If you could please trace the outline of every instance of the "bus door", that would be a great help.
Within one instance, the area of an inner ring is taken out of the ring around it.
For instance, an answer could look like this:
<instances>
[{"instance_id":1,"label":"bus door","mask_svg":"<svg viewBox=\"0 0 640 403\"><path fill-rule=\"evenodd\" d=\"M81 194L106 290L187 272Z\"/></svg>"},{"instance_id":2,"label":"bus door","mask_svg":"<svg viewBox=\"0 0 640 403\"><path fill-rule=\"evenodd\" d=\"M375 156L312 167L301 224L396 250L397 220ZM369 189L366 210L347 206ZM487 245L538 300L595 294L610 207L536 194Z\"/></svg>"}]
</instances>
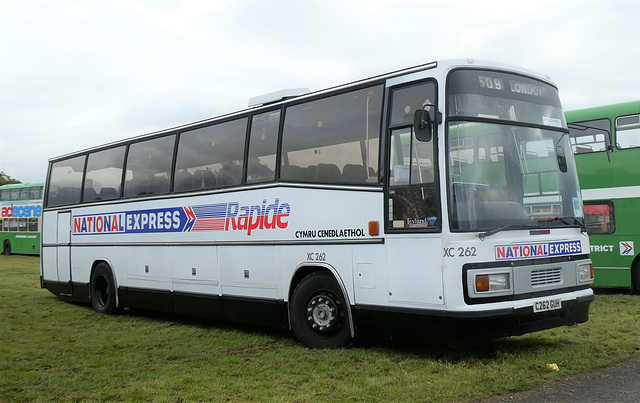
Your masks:
<instances>
[{"instance_id":1,"label":"bus door","mask_svg":"<svg viewBox=\"0 0 640 403\"><path fill-rule=\"evenodd\" d=\"M69 283L71 280L70 247L71 241L71 212L58 212L57 217L57 263L58 281L62 283Z\"/></svg>"},{"instance_id":2,"label":"bus door","mask_svg":"<svg viewBox=\"0 0 640 403\"><path fill-rule=\"evenodd\" d=\"M442 256L441 251L442 242L436 145L438 140L433 135L429 140L417 138L413 128L414 113L418 110L424 110L428 104L435 104L436 94L436 84L432 81L427 81L419 84L391 89L391 101L388 136L388 166L386 235L389 299L390 303L417 304L443 304Z\"/></svg>"}]
</instances>

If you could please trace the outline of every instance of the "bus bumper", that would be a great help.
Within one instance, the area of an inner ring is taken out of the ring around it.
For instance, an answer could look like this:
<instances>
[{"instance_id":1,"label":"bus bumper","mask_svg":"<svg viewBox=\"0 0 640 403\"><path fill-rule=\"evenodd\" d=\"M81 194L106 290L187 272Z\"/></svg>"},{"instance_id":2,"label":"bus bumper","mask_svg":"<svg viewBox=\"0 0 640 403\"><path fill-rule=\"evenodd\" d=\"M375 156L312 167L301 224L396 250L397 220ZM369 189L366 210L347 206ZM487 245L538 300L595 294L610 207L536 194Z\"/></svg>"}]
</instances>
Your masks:
<instances>
[{"instance_id":1,"label":"bus bumper","mask_svg":"<svg viewBox=\"0 0 640 403\"><path fill-rule=\"evenodd\" d=\"M356 324L356 337L363 337L370 334L375 338L399 340L421 343L431 343L456 347L469 346L490 339L521 335L562 326L569 326L589 320L589 308L594 299L594 294L584 296L579 296L574 299L562 301L562 309L534 313L531 306L518 308L487 311L474 311L456 312L404 310L381 310L370 307L354 308L354 317Z\"/></svg>"}]
</instances>

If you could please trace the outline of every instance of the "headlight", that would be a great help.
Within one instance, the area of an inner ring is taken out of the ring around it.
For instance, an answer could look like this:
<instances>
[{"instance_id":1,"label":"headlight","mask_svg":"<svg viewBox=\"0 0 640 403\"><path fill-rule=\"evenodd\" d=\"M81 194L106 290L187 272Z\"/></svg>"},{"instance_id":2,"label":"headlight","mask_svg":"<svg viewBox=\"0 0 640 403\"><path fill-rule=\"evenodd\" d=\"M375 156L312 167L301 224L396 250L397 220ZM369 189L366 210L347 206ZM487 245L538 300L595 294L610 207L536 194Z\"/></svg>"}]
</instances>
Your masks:
<instances>
[{"instance_id":1,"label":"headlight","mask_svg":"<svg viewBox=\"0 0 640 403\"><path fill-rule=\"evenodd\" d=\"M502 291L510 289L510 277L509 273L501 273L499 274L490 274L476 275L476 292L483 292Z\"/></svg>"},{"instance_id":2,"label":"headlight","mask_svg":"<svg viewBox=\"0 0 640 403\"><path fill-rule=\"evenodd\" d=\"M584 283L593 282L594 275L593 268L593 264L591 262L587 263L579 264L577 268L577 272L578 282L580 283Z\"/></svg>"},{"instance_id":3,"label":"headlight","mask_svg":"<svg viewBox=\"0 0 640 403\"><path fill-rule=\"evenodd\" d=\"M485 297L492 297L509 295L513 295L513 278L511 268L488 268L484 269L472 269L467 272L467 288L468 296L472 298Z\"/></svg>"}]
</instances>

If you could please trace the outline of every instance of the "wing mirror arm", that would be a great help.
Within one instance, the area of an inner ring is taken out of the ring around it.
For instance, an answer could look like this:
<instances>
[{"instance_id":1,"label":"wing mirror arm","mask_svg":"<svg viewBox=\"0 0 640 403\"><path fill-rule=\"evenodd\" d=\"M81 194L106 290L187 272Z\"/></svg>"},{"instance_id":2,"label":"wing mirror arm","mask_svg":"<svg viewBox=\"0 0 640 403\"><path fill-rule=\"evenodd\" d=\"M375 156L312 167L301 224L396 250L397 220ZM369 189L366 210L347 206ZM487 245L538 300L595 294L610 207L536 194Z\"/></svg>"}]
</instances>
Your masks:
<instances>
[{"instance_id":1,"label":"wing mirror arm","mask_svg":"<svg viewBox=\"0 0 640 403\"><path fill-rule=\"evenodd\" d=\"M612 144L608 144L606 147L607 156L609 164L611 162L610 157L610 152L614 151L614 146Z\"/></svg>"}]
</instances>

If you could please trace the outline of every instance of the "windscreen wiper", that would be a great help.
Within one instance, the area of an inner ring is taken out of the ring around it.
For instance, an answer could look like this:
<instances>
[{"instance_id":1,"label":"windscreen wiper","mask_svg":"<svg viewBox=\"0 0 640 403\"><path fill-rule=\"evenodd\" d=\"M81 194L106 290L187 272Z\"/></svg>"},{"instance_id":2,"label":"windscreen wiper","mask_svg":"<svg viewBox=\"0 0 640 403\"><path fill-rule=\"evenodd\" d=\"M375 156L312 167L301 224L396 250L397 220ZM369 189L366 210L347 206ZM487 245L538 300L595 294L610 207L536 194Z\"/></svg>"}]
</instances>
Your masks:
<instances>
[{"instance_id":1,"label":"windscreen wiper","mask_svg":"<svg viewBox=\"0 0 640 403\"><path fill-rule=\"evenodd\" d=\"M573 226L571 225L576 225L580 227L583 232L586 232L587 230L586 226L579 220L572 216L563 217L557 216L557 217L545 219L543 220L538 220L538 222L549 222L558 221L566 225Z\"/></svg>"},{"instance_id":2,"label":"windscreen wiper","mask_svg":"<svg viewBox=\"0 0 640 403\"><path fill-rule=\"evenodd\" d=\"M483 232L479 233L478 236L481 241L486 237L490 236L502 231L509 230L527 229L532 228L536 228L536 226L529 224L512 224L510 225L506 225L494 228L490 230Z\"/></svg>"}]
</instances>

